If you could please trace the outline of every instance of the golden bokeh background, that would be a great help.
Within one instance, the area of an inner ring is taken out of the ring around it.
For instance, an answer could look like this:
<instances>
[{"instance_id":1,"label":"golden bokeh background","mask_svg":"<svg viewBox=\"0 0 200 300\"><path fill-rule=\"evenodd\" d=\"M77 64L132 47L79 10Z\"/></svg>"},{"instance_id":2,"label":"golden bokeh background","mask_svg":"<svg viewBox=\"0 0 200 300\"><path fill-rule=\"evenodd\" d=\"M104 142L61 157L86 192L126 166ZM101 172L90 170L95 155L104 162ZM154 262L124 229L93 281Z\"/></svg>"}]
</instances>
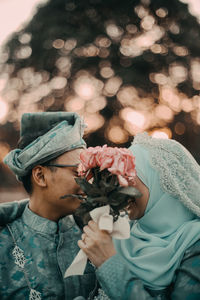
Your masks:
<instances>
[{"instance_id":1,"label":"golden bokeh background","mask_svg":"<svg viewBox=\"0 0 200 300\"><path fill-rule=\"evenodd\" d=\"M50 111L74 111L83 116L87 125L85 138L89 146L101 145L105 143L112 146L127 147L137 133L146 131L154 137L173 138L179 141L187 147L198 161L200 161L200 146L198 142L200 135L200 18L186 1L173 0L169 2L161 0L121 1L112 1L94 0L78 1L50 0L41 4L28 24L13 33L3 46L0 56L0 88L1 92L0 109L0 201L13 199L13 191L19 191L19 196L24 195L21 186L3 163L3 158L11 149L15 148L19 135L20 118L24 112ZM10 191L9 197L5 195Z\"/></svg>"}]
</instances>

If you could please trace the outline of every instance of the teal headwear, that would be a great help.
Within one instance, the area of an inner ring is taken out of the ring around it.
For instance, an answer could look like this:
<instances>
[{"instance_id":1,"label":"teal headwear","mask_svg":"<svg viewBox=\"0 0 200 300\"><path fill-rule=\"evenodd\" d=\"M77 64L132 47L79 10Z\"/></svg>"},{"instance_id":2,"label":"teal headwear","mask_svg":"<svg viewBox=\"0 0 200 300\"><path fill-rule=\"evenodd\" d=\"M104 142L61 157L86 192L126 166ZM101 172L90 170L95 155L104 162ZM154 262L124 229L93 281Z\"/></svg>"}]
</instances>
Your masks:
<instances>
[{"instance_id":1,"label":"teal headwear","mask_svg":"<svg viewBox=\"0 0 200 300\"><path fill-rule=\"evenodd\" d=\"M188 151L182 145L175 141L162 139L155 139L144 133L136 136L130 149L136 158L136 167L137 175L148 188L150 193L148 204L144 216L132 224L131 231L131 235L129 239L120 241L115 241L117 252L121 254L128 263L130 269L134 277L140 278L147 287L157 290L163 289L171 283L176 270L180 263L186 250L198 240L200 239L200 207L200 167Z\"/></svg>"},{"instance_id":2,"label":"teal headwear","mask_svg":"<svg viewBox=\"0 0 200 300\"><path fill-rule=\"evenodd\" d=\"M16 175L18 179L28 174L31 169L36 165L47 161L57 157L65 152L78 148L83 148L86 146L85 142L82 138L84 132L85 124L78 114L70 112L41 112L37 113L24 113L21 120L21 127L20 136L25 137L31 134L38 137L23 149L16 149L11 151L4 159L4 161Z\"/></svg>"}]
</instances>

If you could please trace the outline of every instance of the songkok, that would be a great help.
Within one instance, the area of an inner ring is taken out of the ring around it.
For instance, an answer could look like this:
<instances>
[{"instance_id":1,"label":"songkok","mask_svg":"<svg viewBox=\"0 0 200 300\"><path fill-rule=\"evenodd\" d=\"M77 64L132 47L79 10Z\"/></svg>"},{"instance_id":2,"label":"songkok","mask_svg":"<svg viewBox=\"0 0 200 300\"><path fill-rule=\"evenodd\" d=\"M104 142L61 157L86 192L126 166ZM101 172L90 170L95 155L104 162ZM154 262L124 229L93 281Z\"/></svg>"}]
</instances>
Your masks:
<instances>
[{"instance_id":1,"label":"songkok","mask_svg":"<svg viewBox=\"0 0 200 300\"><path fill-rule=\"evenodd\" d=\"M26 176L35 165L44 163L59 156L68 151L78 148L85 148L86 144L82 137L86 126L81 118L78 114L71 112L41 112L37 113L26 113L22 115L21 123L20 138L25 138L31 135L37 137L23 149L17 149L10 151L4 159L4 163L8 165L20 181L22 176Z\"/></svg>"}]
</instances>

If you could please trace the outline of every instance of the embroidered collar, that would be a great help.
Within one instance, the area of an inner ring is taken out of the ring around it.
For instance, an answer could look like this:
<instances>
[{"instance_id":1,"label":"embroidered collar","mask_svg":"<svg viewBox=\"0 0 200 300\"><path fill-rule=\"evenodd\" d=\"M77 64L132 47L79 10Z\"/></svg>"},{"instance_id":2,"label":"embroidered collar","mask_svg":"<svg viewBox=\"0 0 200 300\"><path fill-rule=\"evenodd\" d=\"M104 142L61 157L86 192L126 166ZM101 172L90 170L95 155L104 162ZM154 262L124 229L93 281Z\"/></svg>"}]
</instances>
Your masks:
<instances>
[{"instance_id":1,"label":"embroidered collar","mask_svg":"<svg viewBox=\"0 0 200 300\"><path fill-rule=\"evenodd\" d=\"M38 232L40 232L44 234L49 234L53 235L57 233L59 231L58 230L63 232L75 225L75 222L72 216L67 216L62 218L57 222L44 218L36 214L29 209L28 204L27 205L23 213L22 217L22 221L28 226L34 230Z\"/></svg>"}]
</instances>

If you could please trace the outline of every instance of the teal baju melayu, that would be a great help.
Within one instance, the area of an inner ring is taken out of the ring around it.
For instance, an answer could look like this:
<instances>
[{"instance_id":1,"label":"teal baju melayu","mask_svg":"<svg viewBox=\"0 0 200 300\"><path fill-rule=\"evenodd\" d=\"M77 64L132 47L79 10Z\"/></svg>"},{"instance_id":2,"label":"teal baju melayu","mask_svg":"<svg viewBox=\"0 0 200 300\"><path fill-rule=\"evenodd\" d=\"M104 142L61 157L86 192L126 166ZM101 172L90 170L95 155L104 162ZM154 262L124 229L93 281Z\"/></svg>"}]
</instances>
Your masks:
<instances>
[{"instance_id":1,"label":"teal baju melayu","mask_svg":"<svg viewBox=\"0 0 200 300\"><path fill-rule=\"evenodd\" d=\"M142 280L132 274L130 270L130 264L119 254L114 255L95 270L92 265L88 263L83 276L72 276L64 279L64 273L67 267L69 266L79 250L77 245L77 241L80 237L81 231L70 216L64 218L57 223L40 217L31 212L27 207L23 210L28 201L18 201L20 202L5 203L0 205L0 247L0 300L8 299L19 300L40 299L36 296L29 299L30 292L30 288L25 277L24 273L15 262L12 252L15 246L11 235L6 225L7 221L11 222L15 218L16 220L8 224L10 228L18 246L23 250L26 260L24 267L28 279L30 283L31 288L39 292L41 299L68 300L72 300L79 295L84 296L86 300L90 292L91 299L100 300L173 300L199 300L200 292L200 240L190 247L185 253L180 265L175 274L171 283L167 288L158 291L149 289L145 286ZM97 285L95 277L96 277L102 289L97 297L95 294Z\"/></svg>"},{"instance_id":2,"label":"teal baju melayu","mask_svg":"<svg viewBox=\"0 0 200 300\"><path fill-rule=\"evenodd\" d=\"M71 300L80 295L87 298L91 292L95 289L96 279L94 266L88 263L83 276L72 276L64 279L64 274L66 270L79 250L77 242L81 237L81 231L74 221L72 217L68 216L63 218L57 223L41 217L35 214L29 210L27 205L21 216L11 223L3 227L0 232L0 300L9 299L19 300L29 299L32 292L32 299L48 299L59 300L64 299ZM13 204L7 204L7 213L10 206L12 212ZM13 252L14 249L19 251ZM5 221L5 215L3 215Z\"/></svg>"}]
</instances>

